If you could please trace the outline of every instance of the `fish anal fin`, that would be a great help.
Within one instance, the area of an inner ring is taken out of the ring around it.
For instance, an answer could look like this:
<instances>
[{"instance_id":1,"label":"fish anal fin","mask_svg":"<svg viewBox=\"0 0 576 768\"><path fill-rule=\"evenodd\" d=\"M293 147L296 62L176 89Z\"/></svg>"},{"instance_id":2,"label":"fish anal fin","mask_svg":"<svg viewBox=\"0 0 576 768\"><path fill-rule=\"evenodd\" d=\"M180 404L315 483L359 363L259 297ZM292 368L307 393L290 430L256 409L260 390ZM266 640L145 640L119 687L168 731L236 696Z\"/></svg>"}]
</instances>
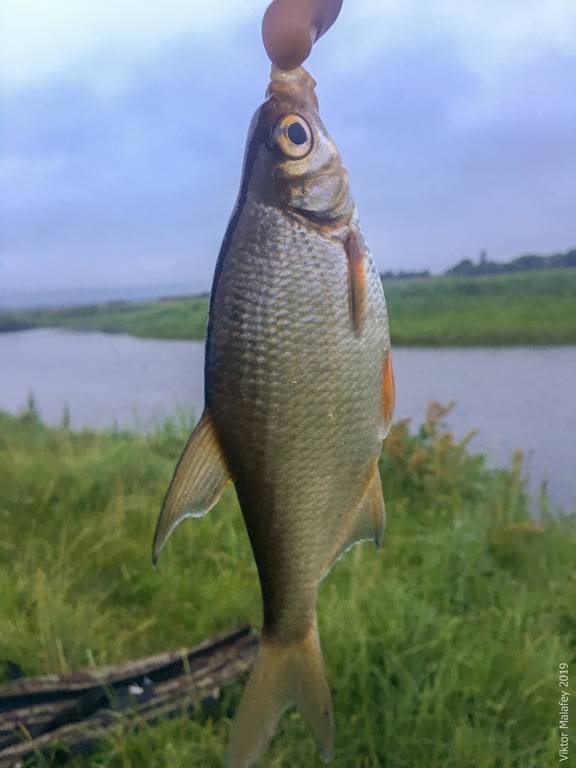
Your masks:
<instances>
[{"instance_id":1,"label":"fish anal fin","mask_svg":"<svg viewBox=\"0 0 576 768\"><path fill-rule=\"evenodd\" d=\"M330 690L326 679L317 629L315 624L304 638L289 642L284 642L278 638L267 636L265 629L262 634L262 641L241 701L232 730L228 756L228 768L252 768L266 750L274 735L282 715L292 704L297 707L312 730L321 752L322 759L326 762L332 759L334 742L334 725Z\"/></svg>"},{"instance_id":2,"label":"fish anal fin","mask_svg":"<svg viewBox=\"0 0 576 768\"><path fill-rule=\"evenodd\" d=\"M363 541L373 541L378 549L380 549L384 532L385 518L385 506L377 459L367 482L363 496L359 504L353 511L349 518L349 522L342 535L338 540L327 562L325 572L329 570L336 561L348 550L357 543Z\"/></svg>"},{"instance_id":3,"label":"fish anal fin","mask_svg":"<svg viewBox=\"0 0 576 768\"><path fill-rule=\"evenodd\" d=\"M349 287L349 299L352 324L355 334L360 334L363 326L368 304L368 287L367 268L366 247L358 230L352 227L345 242L345 248L348 261Z\"/></svg>"},{"instance_id":4,"label":"fish anal fin","mask_svg":"<svg viewBox=\"0 0 576 768\"><path fill-rule=\"evenodd\" d=\"M361 502L355 512L353 523L343 549L349 548L359 541L373 540L378 550L381 546L384 530L385 514L385 507L381 480L378 468L378 463L376 460L374 469Z\"/></svg>"},{"instance_id":5,"label":"fish anal fin","mask_svg":"<svg viewBox=\"0 0 576 768\"><path fill-rule=\"evenodd\" d=\"M395 382L392 361L392 354L389 350L384 359L382 367L382 390L381 405L382 427L381 437L385 438L389 431L394 410L395 400Z\"/></svg>"},{"instance_id":6,"label":"fish anal fin","mask_svg":"<svg viewBox=\"0 0 576 768\"><path fill-rule=\"evenodd\" d=\"M156 564L159 553L171 533L185 517L200 517L207 513L217 502L231 477L209 413L206 409L189 439L179 460L164 500L155 531L153 546L153 562Z\"/></svg>"}]
</instances>

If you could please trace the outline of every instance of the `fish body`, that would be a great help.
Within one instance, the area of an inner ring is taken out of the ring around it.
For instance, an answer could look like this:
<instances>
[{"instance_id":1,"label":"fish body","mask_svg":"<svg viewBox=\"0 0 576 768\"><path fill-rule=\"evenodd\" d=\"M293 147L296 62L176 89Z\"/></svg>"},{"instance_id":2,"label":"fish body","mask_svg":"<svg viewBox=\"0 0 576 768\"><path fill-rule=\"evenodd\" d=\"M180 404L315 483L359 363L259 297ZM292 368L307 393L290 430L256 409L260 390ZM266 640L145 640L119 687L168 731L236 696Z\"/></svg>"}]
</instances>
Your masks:
<instances>
[{"instance_id":1,"label":"fish body","mask_svg":"<svg viewBox=\"0 0 576 768\"><path fill-rule=\"evenodd\" d=\"M367 266L368 297L363 331L356 336L352 327L349 294L348 260L341 237L312 228L262 200L251 199L242 209L214 291L206 360L206 402L233 477L258 565L264 596L265 627L286 639L296 637L311 625L318 583L336 555L338 540L345 537L352 512L358 505L374 468L386 426L381 413L381 385L387 346L385 311L379 277L372 263Z\"/></svg>"},{"instance_id":2,"label":"fish body","mask_svg":"<svg viewBox=\"0 0 576 768\"><path fill-rule=\"evenodd\" d=\"M357 214L341 159L319 116L312 77L301 67L288 73L273 69L267 100L256 113L250 129L240 194L220 252L211 297L205 367L205 412L179 463L160 518L155 541L155 555L175 525L186 515L203 515L216 501L228 479L234 481L258 569L262 592L264 619L261 648L238 713L230 749L230 766L243 768L253 765L269 743L282 712L294 702L312 727L325 759L332 756L333 728L330 695L323 668L316 623L316 600L319 584L335 560L356 541L371 539L380 544L385 517L378 465L381 444L389 428L394 396L386 306L379 276L359 229Z\"/></svg>"}]
</instances>

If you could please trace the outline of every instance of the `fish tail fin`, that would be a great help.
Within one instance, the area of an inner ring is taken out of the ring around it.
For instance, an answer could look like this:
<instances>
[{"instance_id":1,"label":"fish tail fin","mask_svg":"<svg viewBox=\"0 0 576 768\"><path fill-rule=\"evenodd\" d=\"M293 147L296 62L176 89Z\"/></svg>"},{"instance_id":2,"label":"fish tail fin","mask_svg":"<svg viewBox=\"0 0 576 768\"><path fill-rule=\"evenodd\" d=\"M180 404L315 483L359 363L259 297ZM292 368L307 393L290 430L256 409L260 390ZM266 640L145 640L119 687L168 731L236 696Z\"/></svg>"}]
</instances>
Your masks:
<instances>
[{"instance_id":1,"label":"fish tail fin","mask_svg":"<svg viewBox=\"0 0 576 768\"><path fill-rule=\"evenodd\" d=\"M229 768L249 768L254 765L267 748L273 737L282 714L293 704L300 710L313 732L321 752L322 759L326 762L332 760L334 740L334 726L330 691L325 674L317 629L315 625L304 639L287 643L275 638L263 639L234 722L229 749Z\"/></svg>"}]
</instances>

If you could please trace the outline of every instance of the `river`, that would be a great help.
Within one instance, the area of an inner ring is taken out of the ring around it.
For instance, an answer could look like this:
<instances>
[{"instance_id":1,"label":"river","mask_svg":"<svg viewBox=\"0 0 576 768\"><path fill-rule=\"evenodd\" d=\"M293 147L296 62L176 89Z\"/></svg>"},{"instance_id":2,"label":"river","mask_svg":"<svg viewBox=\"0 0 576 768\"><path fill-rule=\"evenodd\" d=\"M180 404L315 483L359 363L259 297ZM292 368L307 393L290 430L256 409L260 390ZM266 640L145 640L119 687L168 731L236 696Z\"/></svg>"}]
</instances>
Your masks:
<instances>
[{"instance_id":1,"label":"river","mask_svg":"<svg viewBox=\"0 0 576 768\"><path fill-rule=\"evenodd\" d=\"M470 448L485 453L493 466L508 466L515 448L524 451L531 487L534 491L546 480L553 505L576 508L576 347L512 348L397 348L394 353L397 394L396 418L410 418L415 425L422 421L429 401L456 402L446 421L458 438L473 429L479 430ZM127 336L69 332L45 329L0 334L0 409L16 412L23 409L31 392L46 423L59 423L68 407L72 428L119 426L147 430L168 416L186 419L201 412L203 400L203 368L204 350L202 342L143 340Z\"/></svg>"}]
</instances>

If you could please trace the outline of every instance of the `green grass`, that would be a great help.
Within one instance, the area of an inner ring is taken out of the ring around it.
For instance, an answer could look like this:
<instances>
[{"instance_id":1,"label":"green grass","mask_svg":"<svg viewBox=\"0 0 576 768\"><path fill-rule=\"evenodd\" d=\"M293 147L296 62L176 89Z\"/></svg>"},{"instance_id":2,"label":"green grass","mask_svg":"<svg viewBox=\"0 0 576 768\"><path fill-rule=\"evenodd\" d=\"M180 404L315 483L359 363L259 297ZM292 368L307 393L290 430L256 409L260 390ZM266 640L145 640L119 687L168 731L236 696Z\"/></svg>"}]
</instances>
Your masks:
<instances>
[{"instance_id":1,"label":"green grass","mask_svg":"<svg viewBox=\"0 0 576 768\"><path fill-rule=\"evenodd\" d=\"M557 763L558 663L576 660L575 516L550 517L544 504L540 520L529 517L518 460L510 471L492 471L440 427L438 408L414 437L402 423L391 432L381 463L389 519L382 553L363 543L344 556L323 584L319 604L319 622L337 721L336 768L543 768ZM0 658L16 662L29 674L67 671L193 644L208 634L244 621L259 625L260 608L255 567L232 490L205 519L185 522L166 546L156 573L150 565L150 540L158 508L186 432L169 424L153 434L75 432L43 426L32 411L17 418L0 413ZM184 717L126 734L119 725L92 755L74 760L76 768L220 768L240 684L228 692L216 717ZM297 713L284 717L279 734L261 765L267 768L320 766L314 743Z\"/></svg>"},{"instance_id":2,"label":"green grass","mask_svg":"<svg viewBox=\"0 0 576 768\"><path fill-rule=\"evenodd\" d=\"M520 273L474 277L438 277L425 279L393 280L385 283L393 343L401 345L443 346L448 345L576 344L576 268L565 268ZM52 326L81 330L131 334L136 336L169 339L203 339L205 334L208 298L191 297L151 302L121 302L64 309L0 312L0 331Z\"/></svg>"},{"instance_id":3,"label":"green grass","mask_svg":"<svg viewBox=\"0 0 576 768\"><path fill-rule=\"evenodd\" d=\"M400 345L453 345L576 344L576 269L562 269L476 277L444 277L391 282L384 286L388 301L393 340Z\"/></svg>"},{"instance_id":4,"label":"green grass","mask_svg":"<svg viewBox=\"0 0 576 768\"><path fill-rule=\"evenodd\" d=\"M167 339L203 339L205 334L208 308L208 297L191 297L142 302L116 302L98 305L88 305L58 309L0 311L0 332L5 331L22 330L40 327L59 327L73 330L128 334L139 337Z\"/></svg>"}]
</instances>

